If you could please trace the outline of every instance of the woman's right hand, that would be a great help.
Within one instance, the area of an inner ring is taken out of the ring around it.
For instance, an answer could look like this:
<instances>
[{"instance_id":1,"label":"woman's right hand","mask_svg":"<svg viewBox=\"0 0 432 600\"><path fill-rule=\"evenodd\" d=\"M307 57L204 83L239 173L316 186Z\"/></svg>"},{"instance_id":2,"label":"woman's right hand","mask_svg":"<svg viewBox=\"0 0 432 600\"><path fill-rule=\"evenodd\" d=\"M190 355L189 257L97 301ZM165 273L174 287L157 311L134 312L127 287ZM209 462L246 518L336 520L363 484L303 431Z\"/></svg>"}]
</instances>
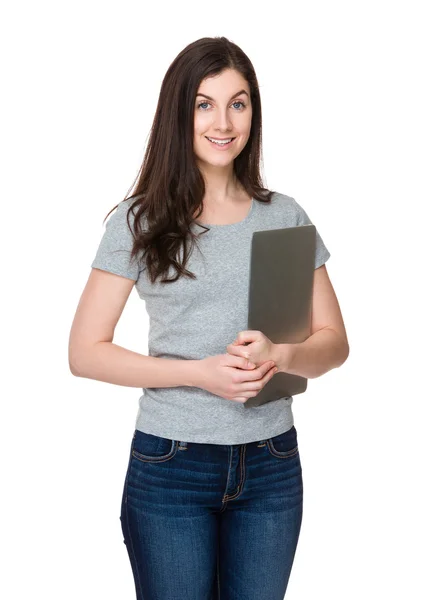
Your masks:
<instances>
[{"instance_id":1,"label":"woman's right hand","mask_svg":"<svg viewBox=\"0 0 432 600\"><path fill-rule=\"evenodd\" d=\"M199 360L199 371L197 379L197 386L223 398L242 403L246 402L250 397L255 397L272 377L276 371L273 361L267 361L258 367L254 368L248 367L248 359L227 353L219 355L211 356Z\"/></svg>"}]
</instances>

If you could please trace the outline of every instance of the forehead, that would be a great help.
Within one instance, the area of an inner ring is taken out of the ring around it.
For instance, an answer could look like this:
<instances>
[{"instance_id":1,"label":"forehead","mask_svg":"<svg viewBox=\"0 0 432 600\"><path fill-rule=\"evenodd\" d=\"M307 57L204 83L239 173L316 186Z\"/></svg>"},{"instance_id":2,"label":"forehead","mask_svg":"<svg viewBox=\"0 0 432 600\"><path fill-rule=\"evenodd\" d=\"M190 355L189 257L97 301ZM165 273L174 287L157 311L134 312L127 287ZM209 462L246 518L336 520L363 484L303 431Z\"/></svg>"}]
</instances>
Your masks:
<instances>
[{"instance_id":1,"label":"forehead","mask_svg":"<svg viewBox=\"0 0 432 600\"><path fill-rule=\"evenodd\" d=\"M214 97L217 96L221 98L231 98L233 94L237 94L240 90L244 90L247 94L251 94L247 80L237 71L232 69L228 69L220 73L202 80L198 88L197 93L203 92Z\"/></svg>"}]
</instances>

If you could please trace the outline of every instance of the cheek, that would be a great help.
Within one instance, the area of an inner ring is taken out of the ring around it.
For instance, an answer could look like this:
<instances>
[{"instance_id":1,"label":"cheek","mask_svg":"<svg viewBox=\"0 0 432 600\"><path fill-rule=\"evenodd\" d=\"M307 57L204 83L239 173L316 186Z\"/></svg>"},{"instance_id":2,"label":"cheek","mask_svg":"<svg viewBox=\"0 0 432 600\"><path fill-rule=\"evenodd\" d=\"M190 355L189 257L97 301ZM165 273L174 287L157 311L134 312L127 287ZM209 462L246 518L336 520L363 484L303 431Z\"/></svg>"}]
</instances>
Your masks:
<instances>
[{"instance_id":1,"label":"cheek","mask_svg":"<svg viewBox=\"0 0 432 600\"><path fill-rule=\"evenodd\" d=\"M207 130L211 121L209 115L200 113L202 114L200 114L196 115L194 122L194 127L195 133L199 135Z\"/></svg>"},{"instance_id":2,"label":"cheek","mask_svg":"<svg viewBox=\"0 0 432 600\"><path fill-rule=\"evenodd\" d=\"M239 124L239 130L246 135L248 135L250 131L252 122L251 115L246 115L243 117L245 117Z\"/></svg>"}]
</instances>

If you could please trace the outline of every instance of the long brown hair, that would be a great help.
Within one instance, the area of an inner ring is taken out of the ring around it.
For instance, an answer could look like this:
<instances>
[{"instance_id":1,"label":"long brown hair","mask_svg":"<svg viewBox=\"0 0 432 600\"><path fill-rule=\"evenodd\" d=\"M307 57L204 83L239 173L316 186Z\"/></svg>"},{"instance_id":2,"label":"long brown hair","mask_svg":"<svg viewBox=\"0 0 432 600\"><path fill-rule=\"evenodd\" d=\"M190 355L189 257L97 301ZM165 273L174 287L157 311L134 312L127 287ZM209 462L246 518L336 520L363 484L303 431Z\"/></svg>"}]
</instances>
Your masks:
<instances>
[{"instance_id":1,"label":"long brown hair","mask_svg":"<svg viewBox=\"0 0 432 600\"><path fill-rule=\"evenodd\" d=\"M256 74L250 59L238 46L224 37L204 37L186 46L173 61L164 77L144 159L131 190L136 183L134 193L122 201L135 198L127 212L128 226L134 238L131 259L140 254L152 283L161 275L161 283L175 282L182 275L196 279L195 274L185 268L191 249L186 253L188 239L196 245L197 234L192 233L190 226L198 209L197 218L202 213L205 184L202 174L196 164L193 148L195 97L202 80L220 73L228 68L237 70L247 81L250 87L252 108L252 119L249 139L242 151L234 160L234 175L249 196L261 202L270 202L273 192L263 187L260 171L260 164L262 149L262 120L260 95ZM177 273L174 279L166 279L171 264ZM147 229L143 231L141 219L144 214L147 222ZM128 221L131 210L134 217L132 230ZM181 246L183 250L181 263L176 259ZM206 230L197 235L204 234L209 229L201 225Z\"/></svg>"}]
</instances>

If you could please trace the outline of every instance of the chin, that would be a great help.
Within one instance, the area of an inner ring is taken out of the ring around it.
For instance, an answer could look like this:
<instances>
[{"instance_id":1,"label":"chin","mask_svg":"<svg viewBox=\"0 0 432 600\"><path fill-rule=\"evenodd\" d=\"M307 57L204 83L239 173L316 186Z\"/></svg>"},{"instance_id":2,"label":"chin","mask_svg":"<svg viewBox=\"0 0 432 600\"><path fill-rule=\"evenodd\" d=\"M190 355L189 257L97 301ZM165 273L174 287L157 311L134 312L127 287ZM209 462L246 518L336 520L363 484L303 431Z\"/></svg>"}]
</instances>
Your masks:
<instances>
[{"instance_id":1,"label":"chin","mask_svg":"<svg viewBox=\"0 0 432 600\"><path fill-rule=\"evenodd\" d=\"M227 158L222 157L218 160L213 158L207 157L209 158L199 158L202 163L210 165L216 167L224 167L232 163L233 162L235 157L225 157Z\"/></svg>"}]
</instances>

